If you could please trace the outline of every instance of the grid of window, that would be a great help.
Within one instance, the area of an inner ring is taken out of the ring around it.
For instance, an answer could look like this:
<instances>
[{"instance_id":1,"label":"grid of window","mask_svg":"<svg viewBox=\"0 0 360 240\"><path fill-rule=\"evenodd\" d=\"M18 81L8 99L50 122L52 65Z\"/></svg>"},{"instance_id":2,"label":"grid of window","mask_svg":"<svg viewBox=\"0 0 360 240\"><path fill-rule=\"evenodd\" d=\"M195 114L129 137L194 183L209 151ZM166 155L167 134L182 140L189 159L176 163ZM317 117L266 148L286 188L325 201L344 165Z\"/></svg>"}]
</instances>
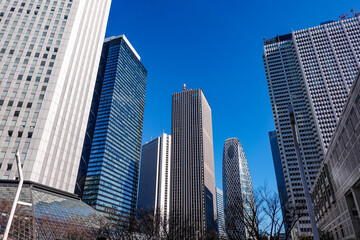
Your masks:
<instances>
[{"instance_id":1,"label":"grid of window","mask_svg":"<svg viewBox=\"0 0 360 240\"><path fill-rule=\"evenodd\" d=\"M337 21L306 29L265 41L264 52L264 62L279 146L288 195L290 203L301 203L305 202L295 153L293 149L293 142L287 108L289 104L293 105L296 115L299 136L299 140L309 187L312 187L321 162L329 144L348 96L357 71L360 66L360 51L359 47L360 21L359 16L342 21ZM309 229L311 225L301 225L309 221L304 218L299 221L297 229Z\"/></svg>"},{"instance_id":2,"label":"grid of window","mask_svg":"<svg viewBox=\"0 0 360 240\"><path fill-rule=\"evenodd\" d=\"M31 184L25 183L20 196L20 200L32 204L32 206L26 206L18 205L13 224L10 231L9 238L22 240L37 239L43 240L52 239L65 239L68 237L67 233L76 231L81 234L83 238L90 239L93 237L93 233L98 231L100 227L100 223L106 223L107 221L102 214L99 213L89 206L81 201L73 195L65 195L61 192L57 192L52 189L48 189ZM17 184L13 182L11 183L5 183L0 181L0 223L7 223L9 211L8 206L11 206L11 201L15 196L17 188Z\"/></svg>"},{"instance_id":3,"label":"grid of window","mask_svg":"<svg viewBox=\"0 0 360 240\"><path fill-rule=\"evenodd\" d=\"M345 106L332 140L329 146L324 162L316 180L314 189L312 193L312 199L318 224L322 226L324 230L332 234L334 239L355 239L360 233L360 229L357 221L353 221L350 219L356 219L360 212L360 200L359 196L360 190L360 175L359 171L360 165L360 100L360 74L354 83L347 102Z\"/></svg>"},{"instance_id":4,"label":"grid of window","mask_svg":"<svg viewBox=\"0 0 360 240\"><path fill-rule=\"evenodd\" d=\"M8 169L9 164L14 162L14 156L17 149L20 151L25 179L37 182L64 190L73 192L76 176L73 170L78 168L79 157L86 127L86 117L89 111L89 105L96 76L91 73L97 66L106 26L107 18L110 7L110 0L99 1L93 0L86 0L87 4L79 0L1 0L0 5L0 140L1 164L0 179L14 179L17 174L16 168Z\"/></svg>"},{"instance_id":5,"label":"grid of window","mask_svg":"<svg viewBox=\"0 0 360 240\"><path fill-rule=\"evenodd\" d=\"M294 32L294 42L297 50L308 92L315 116L325 153L331 140L332 135L334 132L345 103L348 97L353 82L360 67L360 50L359 46L360 38L360 21L359 16L342 21L338 21L303 30Z\"/></svg>"},{"instance_id":6,"label":"grid of window","mask_svg":"<svg viewBox=\"0 0 360 240\"><path fill-rule=\"evenodd\" d=\"M191 224L194 228L192 233L200 237L207 230L216 230L216 225L215 221L216 215L216 203L213 153L212 138L211 110L202 91L198 89L176 93L172 95L172 134L171 157L171 186L170 201L171 215L175 217L175 222L180 225L188 222L188 216L191 216Z\"/></svg>"},{"instance_id":7,"label":"grid of window","mask_svg":"<svg viewBox=\"0 0 360 240\"><path fill-rule=\"evenodd\" d=\"M14 156L17 149L21 149L21 159L25 160L34 132L36 133L36 126L45 96L46 96L48 84L53 81L52 73L63 36L72 5L69 0L50 1L40 0L27 1L23 0L15 1L6 0L0 2L0 63L2 67L0 71L0 115L1 119L0 126L0 137L4 140L4 144L0 148L4 157L0 159L5 167L7 161L13 162ZM11 169L7 168L2 178L6 180L9 176Z\"/></svg>"},{"instance_id":8,"label":"grid of window","mask_svg":"<svg viewBox=\"0 0 360 240\"><path fill-rule=\"evenodd\" d=\"M122 218L135 215L137 189L142 133L143 118L145 101L146 79L147 72L137 57L132 50L124 36L105 41L102 56L103 61L100 65L98 81L102 83L100 98L91 146L88 166L83 196L84 201L97 209L106 213L110 216Z\"/></svg>"},{"instance_id":9,"label":"grid of window","mask_svg":"<svg viewBox=\"0 0 360 240\"><path fill-rule=\"evenodd\" d=\"M247 230L242 220L238 220L243 218L245 214L235 209L240 209L244 211L248 211L249 215L254 204L254 200L253 191L250 173L247 162L246 156L240 141L236 137L225 140L223 152L223 179L224 201L224 205L225 225L228 221L231 238L247 238L250 236L248 232L252 229ZM242 204L243 208L239 208ZM230 224L235 224L231 226Z\"/></svg>"}]
</instances>

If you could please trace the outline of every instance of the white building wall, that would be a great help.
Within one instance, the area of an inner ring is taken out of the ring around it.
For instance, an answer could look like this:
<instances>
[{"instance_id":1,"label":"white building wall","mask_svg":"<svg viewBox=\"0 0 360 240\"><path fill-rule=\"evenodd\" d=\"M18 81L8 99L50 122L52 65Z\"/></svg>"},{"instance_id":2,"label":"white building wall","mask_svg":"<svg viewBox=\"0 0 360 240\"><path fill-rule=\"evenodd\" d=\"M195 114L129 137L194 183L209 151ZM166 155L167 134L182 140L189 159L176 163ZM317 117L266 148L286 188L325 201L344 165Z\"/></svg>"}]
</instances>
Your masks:
<instances>
[{"instance_id":1,"label":"white building wall","mask_svg":"<svg viewBox=\"0 0 360 240\"><path fill-rule=\"evenodd\" d=\"M267 41L264 47L264 62L267 79L283 168L290 203L300 204L305 203L301 181L294 148L287 108L289 104L293 104L299 135L299 141L309 188L312 189L316 176L342 112L350 90L360 64L360 23L359 16L345 20L332 22L311 28L292 32L291 37L279 36L273 40ZM297 233L311 234L311 227L308 217L303 217L296 225Z\"/></svg>"},{"instance_id":2,"label":"white building wall","mask_svg":"<svg viewBox=\"0 0 360 240\"><path fill-rule=\"evenodd\" d=\"M0 40L0 47L6 50L0 54L1 64L9 66L0 70L0 91L10 93L1 95L0 100L4 100L0 113L0 142L3 143L0 150L0 162L2 166L0 170L0 179L14 179L16 175L16 166L7 171L9 164L14 163L14 153L18 147L24 166L24 174L26 179L70 192L74 191L81 151L99 62L111 1L83 0L74 0L70 2L65 0L51 1L28 1L22 6L22 1L0 1L0 8L4 15L0 25L3 34ZM7 106L9 101L14 101L13 106ZM23 102L23 107L17 107L18 102ZM18 137L19 132L23 132L23 137ZM27 76L32 76L31 80L27 82ZM19 111L19 116L15 117L15 111ZM28 138L28 132L32 132L32 137ZM17 80L19 75L23 76L21 80ZM31 102L31 108L26 107ZM14 131L10 137L9 131ZM9 53L13 48L14 54Z\"/></svg>"}]
</instances>

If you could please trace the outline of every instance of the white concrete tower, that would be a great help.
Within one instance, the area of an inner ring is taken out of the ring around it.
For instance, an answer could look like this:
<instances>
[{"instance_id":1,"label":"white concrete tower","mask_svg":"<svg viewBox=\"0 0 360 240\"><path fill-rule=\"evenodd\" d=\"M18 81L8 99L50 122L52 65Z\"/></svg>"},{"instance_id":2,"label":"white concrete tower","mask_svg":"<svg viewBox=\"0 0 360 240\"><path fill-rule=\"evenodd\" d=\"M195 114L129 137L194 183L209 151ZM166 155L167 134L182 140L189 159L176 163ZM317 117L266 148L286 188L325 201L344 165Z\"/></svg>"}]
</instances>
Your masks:
<instances>
[{"instance_id":1,"label":"white concrete tower","mask_svg":"<svg viewBox=\"0 0 360 240\"><path fill-rule=\"evenodd\" d=\"M26 179L65 191L73 192L76 181L77 174L97 72L111 1L110 0L31 0L13 1L5 0L0 2L0 93L0 179L16 179L16 167L14 163L14 153L19 149L23 163L23 170Z\"/></svg>"},{"instance_id":2,"label":"white concrete tower","mask_svg":"<svg viewBox=\"0 0 360 240\"><path fill-rule=\"evenodd\" d=\"M304 192L301 181L293 143L288 112L288 105L292 104L295 112L300 148L309 187L311 191L320 166L328 147L346 102L353 82L360 66L360 19L358 13L355 17L344 20L327 22L315 27L297 31L264 41L264 63L272 107L281 158L286 183L288 199L290 204L301 205L305 203ZM305 215L296 225L294 233L311 235L311 228L309 218Z\"/></svg>"},{"instance_id":3,"label":"white concrete tower","mask_svg":"<svg viewBox=\"0 0 360 240\"><path fill-rule=\"evenodd\" d=\"M139 214L151 212L156 218L153 224L158 224L157 229L161 233L166 230L160 228L168 227L168 223L170 208L169 206L170 198L171 160L170 162L171 154L171 136L164 133L157 138L143 145L142 148L140 168L139 188L138 197L138 206Z\"/></svg>"}]
</instances>

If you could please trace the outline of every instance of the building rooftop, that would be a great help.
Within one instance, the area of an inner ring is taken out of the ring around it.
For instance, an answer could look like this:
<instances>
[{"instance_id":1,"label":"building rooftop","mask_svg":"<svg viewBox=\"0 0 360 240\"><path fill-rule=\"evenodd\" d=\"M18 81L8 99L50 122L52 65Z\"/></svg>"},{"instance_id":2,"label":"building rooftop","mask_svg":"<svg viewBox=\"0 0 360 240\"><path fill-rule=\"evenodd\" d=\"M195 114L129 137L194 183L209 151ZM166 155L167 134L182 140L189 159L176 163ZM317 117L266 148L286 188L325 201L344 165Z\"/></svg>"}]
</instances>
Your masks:
<instances>
[{"instance_id":1,"label":"building rooftop","mask_svg":"<svg viewBox=\"0 0 360 240\"><path fill-rule=\"evenodd\" d=\"M120 39L122 38L127 44L133 52L140 62L141 58L140 56L135 49L123 33L122 35L109 37L104 40L104 42L108 42L116 39Z\"/></svg>"}]
</instances>

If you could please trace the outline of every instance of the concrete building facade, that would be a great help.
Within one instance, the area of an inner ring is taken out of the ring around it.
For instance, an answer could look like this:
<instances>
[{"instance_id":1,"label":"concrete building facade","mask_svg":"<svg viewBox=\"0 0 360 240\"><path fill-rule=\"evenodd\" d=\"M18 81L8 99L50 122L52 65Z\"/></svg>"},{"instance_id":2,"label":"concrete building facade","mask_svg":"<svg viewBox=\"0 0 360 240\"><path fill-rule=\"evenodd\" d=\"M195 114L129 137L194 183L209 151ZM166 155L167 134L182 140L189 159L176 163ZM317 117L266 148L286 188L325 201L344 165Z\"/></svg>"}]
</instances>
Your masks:
<instances>
[{"instance_id":1,"label":"concrete building facade","mask_svg":"<svg viewBox=\"0 0 360 240\"><path fill-rule=\"evenodd\" d=\"M153 224L159 224L160 228L168 226L169 215L170 209L169 204L170 198L171 160L170 162L171 154L171 136L164 133L157 138L147 143L142 146L140 169L139 187L137 205L139 214L150 213L154 215L156 220ZM159 229L160 233L164 229Z\"/></svg>"},{"instance_id":2,"label":"concrete building facade","mask_svg":"<svg viewBox=\"0 0 360 240\"><path fill-rule=\"evenodd\" d=\"M360 74L358 74L351 91L341 116L337 127L329 146L325 159L317 176L312 193L312 199L318 227L323 231L330 233L334 239L360 239L360 221L359 217L360 211Z\"/></svg>"},{"instance_id":3,"label":"concrete building facade","mask_svg":"<svg viewBox=\"0 0 360 240\"><path fill-rule=\"evenodd\" d=\"M25 179L71 193L74 191L90 105L103 43L111 1L84 0L75 0L71 1L59 0L37 1L25 0L21 1L0 1L0 12L0 60L1 64L0 77L0 179L7 180L12 180L16 178L17 172L15 161L15 153L19 148Z\"/></svg>"},{"instance_id":4,"label":"concrete building facade","mask_svg":"<svg viewBox=\"0 0 360 240\"><path fill-rule=\"evenodd\" d=\"M299 143L302 154L308 185L311 191L317 174L335 129L359 67L360 51L359 45L360 41L360 19L358 15L349 19L324 23L319 26L293 32L288 34L264 41L264 63L272 107L284 175L287 188L287 193L290 204L304 204L305 200L295 153L288 113L288 105L293 105L299 134ZM294 234L311 234L311 228L309 218L305 216L299 220L294 230Z\"/></svg>"},{"instance_id":5,"label":"concrete building facade","mask_svg":"<svg viewBox=\"0 0 360 240\"><path fill-rule=\"evenodd\" d=\"M174 224L181 226L186 225L194 226L192 235L202 236L208 231L216 231L216 197L213 146L212 124L211 109L201 89L194 90L186 90L172 95L172 123L171 172L171 180L170 213L174 219Z\"/></svg>"}]
</instances>

